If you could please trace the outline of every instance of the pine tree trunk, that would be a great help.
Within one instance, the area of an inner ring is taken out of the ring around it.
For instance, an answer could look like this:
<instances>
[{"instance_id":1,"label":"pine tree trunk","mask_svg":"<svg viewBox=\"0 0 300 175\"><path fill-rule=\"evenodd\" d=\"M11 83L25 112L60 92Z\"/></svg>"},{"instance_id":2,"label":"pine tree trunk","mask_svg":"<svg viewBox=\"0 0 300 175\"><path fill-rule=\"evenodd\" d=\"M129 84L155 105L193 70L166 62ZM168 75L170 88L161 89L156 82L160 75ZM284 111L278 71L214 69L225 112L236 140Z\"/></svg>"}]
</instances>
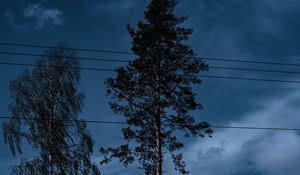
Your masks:
<instances>
[{"instance_id":1,"label":"pine tree trunk","mask_svg":"<svg viewBox=\"0 0 300 175\"><path fill-rule=\"evenodd\" d=\"M160 58L159 61L157 65L158 69L156 73L156 90L155 94L156 102L156 115L155 119L156 125L156 159L157 163L156 168L156 175L162 175L162 149L161 130L161 114L160 97L160 60L161 62Z\"/></svg>"},{"instance_id":2,"label":"pine tree trunk","mask_svg":"<svg viewBox=\"0 0 300 175\"><path fill-rule=\"evenodd\" d=\"M160 124L161 126L160 120L160 116L157 116L156 119L156 147L157 149L156 154L157 164L156 175L162 175L162 159L161 144L162 146L161 141L161 133L160 126L161 128Z\"/></svg>"}]
</instances>

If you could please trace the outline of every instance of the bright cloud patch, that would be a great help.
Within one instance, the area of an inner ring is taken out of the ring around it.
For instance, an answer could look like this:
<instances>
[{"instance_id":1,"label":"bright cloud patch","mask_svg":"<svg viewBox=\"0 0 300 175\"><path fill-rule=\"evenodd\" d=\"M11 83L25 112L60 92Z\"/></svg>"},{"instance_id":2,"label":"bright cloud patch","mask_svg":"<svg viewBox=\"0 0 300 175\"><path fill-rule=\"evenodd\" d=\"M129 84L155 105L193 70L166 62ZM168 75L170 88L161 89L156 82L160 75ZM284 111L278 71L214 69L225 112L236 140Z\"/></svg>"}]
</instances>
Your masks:
<instances>
[{"instance_id":1,"label":"bright cloud patch","mask_svg":"<svg viewBox=\"0 0 300 175\"><path fill-rule=\"evenodd\" d=\"M298 175L300 171L300 167L298 163L300 160L300 136L298 132L294 131L266 131L228 129L224 130L217 130L211 139L201 139L193 145L189 147L185 150L185 157L188 167L191 171L191 175L201 174L204 175L211 175L215 174L222 175L280 175L285 174L294 175ZM264 109L252 113L243 117L245 119L229 124L233 126L246 126L269 127L280 127L299 128L300 124L300 119L299 115L300 111L300 92L298 92L283 98L265 102Z\"/></svg>"},{"instance_id":2,"label":"bright cloud patch","mask_svg":"<svg viewBox=\"0 0 300 175\"><path fill-rule=\"evenodd\" d=\"M25 24L20 24L16 21L15 16L13 13L9 12L5 12L5 15L9 23L14 27L20 29L36 29L36 30L40 29L49 28L53 28L54 26L58 26L63 24L63 12L55 8L48 8L44 7L39 4L32 4L34 5L30 5L24 9L23 16L25 19ZM29 23L28 20L32 20Z\"/></svg>"},{"instance_id":3,"label":"bright cloud patch","mask_svg":"<svg viewBox=\"0 0 300 175\"><path fill-rule=\"evenodd\" d=\"M46 24L47 25L61 25L63 24L62 17L63 13L57 9L53 8L53 9L43 7L38 4L33 4L35 5L29 5L24 11L24 17L27 18L34 18L36 21L36 27L37 29L44 28Z\"/></svg>"}]
</instances>

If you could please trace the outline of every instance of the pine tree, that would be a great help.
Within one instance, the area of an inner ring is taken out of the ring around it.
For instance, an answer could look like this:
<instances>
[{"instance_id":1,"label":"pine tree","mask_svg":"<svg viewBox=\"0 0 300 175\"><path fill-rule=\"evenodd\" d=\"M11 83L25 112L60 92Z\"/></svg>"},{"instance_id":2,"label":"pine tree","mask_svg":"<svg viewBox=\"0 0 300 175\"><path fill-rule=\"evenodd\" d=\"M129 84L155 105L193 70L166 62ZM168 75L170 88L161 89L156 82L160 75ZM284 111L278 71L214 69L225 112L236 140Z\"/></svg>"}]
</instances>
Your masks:
<instances>
[{"instance_id":1,"label":"pine tree","mask_svg":"<svg viewBox=\"0 0 300 175\"><path fill-rule=\"evenodd\" d=\"M93 149L94 143L84 121L78 119L78 114L81 110L83 105L84 94L78 92L78 84L80 80L79 62L75 55L76 53L71 49L66 49L65 44L59 44L59 46L46 52L44 56L40 57L37 61L37 67L30 71L26 71L10 83L11 96L14 102L9 106L12 116L10 120L3 124L5 143L9 144L11 151L14 156L18 153L22 154L23 150L21 146L24 140L36 150L36 156L32 159L22 159L19 165L13 167L12 174L29 175L63 175L88 174L99 175L100 173L96 165L90 159Z\"/></svg>"},{"instance_id":2,"label":"pine tree","mask_svg":"<svg viewBox=\"0 0 300 175\"><path fill-rule=\"evenodd\" d=\"M177 3L175 0L151 0L145 12L145 22L139 21L136 30L128 26L128 30L132 40L132 50L137 56L136 60L131 61L128 65L117 68L117 78L108 78L106 82L108 89L108 94L111 98L110 105L114 112L125 117L128 124L128 127L122 129L123 136L129 142L116 148L101 148L100 150L105 156L101 164L110 162L113 158L118 158L126 166L136 160L140 162L147 175L161 175L163 171L164 151L170 152L175 169L179 171L183 174L189 173L185 168L186 163L182 160L183 154L177 152L185 145L176 138L178 131L182 131L185 136L203 136L207 135L211 136L212 132L207 122L200 122L199 124L189 112L198 109L202 109L202 105L195 101L196 93L193 92L193 86L202 82L198 75L200 71L207 71L209 66L197 58L192 49L186 42L193 30L180 26L188 17L175 17L174 10Z\"/></svg>"}]
</instances>

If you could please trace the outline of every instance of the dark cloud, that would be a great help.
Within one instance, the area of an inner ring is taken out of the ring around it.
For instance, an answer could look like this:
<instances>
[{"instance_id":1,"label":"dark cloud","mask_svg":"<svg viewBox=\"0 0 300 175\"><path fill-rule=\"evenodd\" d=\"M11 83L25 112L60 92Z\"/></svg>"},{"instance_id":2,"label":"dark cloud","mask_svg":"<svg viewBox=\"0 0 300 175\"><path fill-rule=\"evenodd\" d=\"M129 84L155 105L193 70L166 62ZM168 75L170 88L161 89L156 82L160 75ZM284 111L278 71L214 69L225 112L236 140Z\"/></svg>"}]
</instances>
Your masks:
<instances>
[{"instance_id":1,"label":"dark cloud","mask_svg":"<svg viewBox=\"0 0 300 175\"><path fill-rule=\"evenodd\" d=\"M196 39L200 50L205 53L209 53L213 55L219 55L232 57L237 56L262 57L288 59L293 55L299 55L300 53L298 47L300 39L298 32L300 28L299 12L300 3L293 0L284 1L280 0L268 0L254 1L240 0L236 1L226 0L217 0L213 1L205 0L201 0L196 2L192 1L186 1L179 7L189 13L191 26L193 26L197 35Z\"/></svg>"}]
</instances>

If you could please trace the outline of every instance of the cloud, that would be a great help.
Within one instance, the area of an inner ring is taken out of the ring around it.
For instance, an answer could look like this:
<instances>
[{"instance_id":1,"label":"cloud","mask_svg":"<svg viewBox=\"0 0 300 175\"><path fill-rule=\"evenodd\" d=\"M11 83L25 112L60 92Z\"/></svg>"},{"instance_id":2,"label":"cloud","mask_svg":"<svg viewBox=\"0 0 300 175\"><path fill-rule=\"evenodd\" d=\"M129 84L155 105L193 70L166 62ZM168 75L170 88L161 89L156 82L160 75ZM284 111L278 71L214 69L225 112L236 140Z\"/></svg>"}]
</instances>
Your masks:
<instances>
[{"instance_id":1,"label":"cloud","mask_svg":"<svg viewBox=\"0 0 300 175\"><path fill-rule=\"evenodd\" d=\"M201 139L196 142L185 149L185 158L187 161L188 167L191 171L191 175L195 175L199 172L204 175L214 175L212 174L224 175L280 175L284 174L295 175L299 174L300 168L297 163L300 161L300 134L294 131L264 131L246 130L229 129L225 130L217 130L212 139ZM278 127L299 128L300 122L300 118L298 115L300 112L300 91L297 91L283 97L278 97L272 100L266 100L263 104L263 109L256 111L244 116L241 120L229 123L232 126L246 126L269 127Z\"/></svg>"},{"instance_id":2,"label":"cloud","mask_svg":"<svg viewBox=\"0 0 300 175\"><path fill-rule=\"evenodd\" d=\"M16 22L15 15L9 11L5 12L5 15L9 23L14 27L18 29L26 29L24 30L33 29L37 30L42 29L50 29L54 27L54 26L58 26L63 25L63 12L55 8L47 8L43 6L40 4L34 4L27 6L24 10L22 16L25 20L25 24L20 24Z\"/></svg>"},{"instance_id":3,"label":"cloud","mask_svg":"<svg viewBox=\"0 0 300 175\"><path fill-rule=\"evenodd\" d=\"M27 18L34 18L36 21L36 26L34 26L38 29L41 29L45 27L47 25L54 25L54 26L63 24L62 15L63 17L63 12L55 8L51 8L53 9L42 7L42 6L38 4L33 4L35 5L29 5L24 11L24 17Z\"/></svg>"},{"instance_id":4,"label":"cloud","mask_svg":"<svg viewBox=\"0 0 300 175\"><path fill-rule=\"evenodd\" d=\"M298 17L300 14L300 1L288 0L284 3L280 0L265 0L255 1L241 0L237 1L227 0L216 0L212 1L208 0L200 0L196 2L192 1L184 1L179 3L179 8L183 11L183 14L188 14L190 17L189 21L191 26L195 29L195 35L192 37L197 39L196 43L202 53L213 53L213 56L233 57L237 56L242 57L263 57L284 59L292 53L297 55L300 54L297 43L300 39L298 33L300 23ZM203 42L199 42L200 37Z\"/></svg>"},{"instance_id":5,"label":"cloud","mask_svg":"<svg viewBox=\"0 0 300 175\"><path fill-rule=\"evenodd\" d=\"M6 11L5 14L5 16L10 24L15 28L20 29L24 29L24 30L29 28L29 25L21 25L16 23L15 20L15 15L13 13Z\"/></svg>"}]
</instances>

